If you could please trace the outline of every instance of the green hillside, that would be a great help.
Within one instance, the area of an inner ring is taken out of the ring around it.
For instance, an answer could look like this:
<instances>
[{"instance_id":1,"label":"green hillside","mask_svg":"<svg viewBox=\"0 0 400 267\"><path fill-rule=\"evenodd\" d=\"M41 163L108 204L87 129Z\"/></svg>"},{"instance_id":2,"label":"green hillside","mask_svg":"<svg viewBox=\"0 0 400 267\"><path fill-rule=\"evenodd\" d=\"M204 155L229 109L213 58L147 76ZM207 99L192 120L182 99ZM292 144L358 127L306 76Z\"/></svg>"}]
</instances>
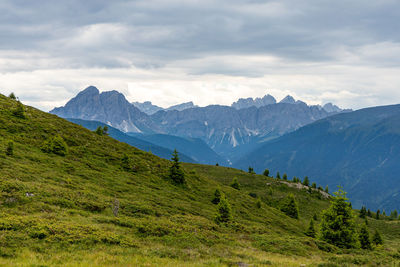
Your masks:
<instances>
[{"instance_id":1,"label":"green hillside","mask_svg":"<svg viewBox=\"0 0 400 267\"><path fill-rule=\"evenodd\" d=\"M321 218L320 212L329 206L329 199L325 199L320 192L294 188L294 183L284 183L272 178L223 167L189 164L183 164L187 185L174 185L168 178L170 162L105 136L100 135L53 115L42 112L30 107L24 107L26 115L18 114L18 102L0 95L0 266L104 266L272 266L336 266L381 265L400 264L400 224L398 220L376 220L368 217L369 232L379 229L384 241L384 246L380 246L371 251L359 249L346 250L337 248L318 239L307 237L304 233L312 216L317 215L317 229ZM233 212L233 220L226 224L218 224L214 221L218 208L211 201L217 187L225 194ZM292 219L279 210L285 198L291 192L299 204L299 219ZM60 145L48 150L42 148L57 136L61 137L69 147L65 156L50 151L60 151ZM240 190L230 187L233 177L238 179ZM6 153L11 140L14 144L13 153ZM261 200L261 207L257 206L258 196ZM365 220L357 219L360 224Z\"/></svg>"}]
</instances>

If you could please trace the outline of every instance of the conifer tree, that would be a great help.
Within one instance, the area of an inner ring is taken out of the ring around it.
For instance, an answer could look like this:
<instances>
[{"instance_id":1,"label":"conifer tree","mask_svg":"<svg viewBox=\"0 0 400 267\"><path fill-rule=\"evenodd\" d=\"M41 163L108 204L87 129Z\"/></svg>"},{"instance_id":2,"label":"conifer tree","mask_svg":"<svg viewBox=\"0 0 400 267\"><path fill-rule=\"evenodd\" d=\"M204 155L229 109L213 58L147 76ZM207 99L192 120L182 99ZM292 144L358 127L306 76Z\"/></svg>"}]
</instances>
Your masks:
<instances>
[{"instance_id":1,"label":"conifer tree","mask_svg":"<svg viewBox=\"0 0 400 267\"><path fill-rule=\"evenodd\" d=\"M370 209L368 209L367 214L368 217L372 217L372 213Z\"/></svg>"},{"instance_id":2,"label":"conifer tree","mask_svg":"<svg viewBox=\"0 0 400 267\"><path fill-rule=\"evenodd\" d=\"M309 226L306 232L304 233L308 236L314 238L316 237L316 232L314 226L314 221L315 220L311 219L309 225Z\"/></svg>"},{"instance_id":3,"label":"conifer tree","mask_svg":"<svg viewBox=\"0 0 400 267\"><path fill-rule=\"evenodd\" d=\"M282 178L284 179L282 180L287 180L287 175L288 174L284 173Z\"/></svg>"},{"instance_id":4,"label":"conifer tree","mask_svg":"<svg viewBox=\"0 0 400 267\"><path fill-rule=\"evenodd\" d=\"M359 237L359 241L362 249L371 249L371 243L369 233L366 224L364 224L360 230Z\"/></svg>"},{"instance_id":5,"label":"conifer tree","mask_svg":"<svg viewBox=\"0 0 400 267\"><path fill-rule=\"evenodd\" d=\"M303 185L305 186L309 186L309 180L308 176L306 176L303 181Z\"/></svg>"},{"instance_id":6,"label":"conifer tree","mask_svg":"<svg viewBox=\"0 0 400 267\"><path fill-rule=\"evenodd\" d=\"M329 191L328 184L325 188L325 192L329 194Z\"/></svg>"},{"instance_id":7,"label":"conifer tree","mask_svg":"<svg viewBox=\"0 0 400 267\"><path fill-rule=\"evenodd\" d=\"M109 129L107 125L106 124L103 128L103 132L102 130L103 134L104 135L108 135L108 131Z\"/></svg>"},{"instance_id":8,"label":"conifer tree","mask_svg":"<svg viewBox=\"0 0 400 267\"><path fill-rule=\"evenodd\" d=\"M383 243L383 241L381 236L379 232L377 232L379 231L375 229L375 230L372 240L375 245L382 245Z\"/></svg>"},{"instance_id":9,"label":"conifer tree","mask_svg":"<svg viewBox=\"0 0 400 267\"><path fill-rule=\"evenodd\" d=\"M231 207L228 201L224 195L223 197L221 197L220 201L217 207L217 214L215 218L215 221L218 223L226 223L232 220L232 212Z\"/></svg>"},{"instance_id":10,"label":"conifer tree","mask_svg":"<svg viewBox=\"0 0 400 267\"><path fill-rule=\"evenodd\" d=\"M366 212L366 207L364 206L362 206L362 209L361 207L359 217L362 218L366 218L367 210Z\"/></svg>"},{"instance_id":11,"label":"conifer tree","mask_svg":"<svg viewBox=\"0 0 400 267\"><path fill-rule=\"evenodd\" d=\"M253 174L255 173L253 168L249 166L248 169L248 173Z\"/></svg>"},{"instance_id":12,"label":"conifer tree","mask_svg":"<svg viewBox=\"0 0 400 267\"><path fill-rule=\"evenodd\" d=\"M298 219L298 212L299 214L298 206L293 194L289 194L285 200L281 207L281 211L283 212L290 217L296 219Z\"/></svg>"},{"instance_id":13,"label":"conifer tree","mask_svg":"<svg viewBox=\"0 0 400 267\"><path fill-rule=\"evenodd\" d=\"M263 173L264 176L269 176L269 172L270 173L268 169L265 169Z\"/></svg>"},{"instance_id":14,"label":"conifer tree","mask_svg":"<svg viewBox=\"0 0 400 267\"><path fill-rule=\"evenodd\" d=\"M14 154L14 143L13 141L9 141L7 144L6 150L5 152L7 156L13 156Z\"/></svg>"},{"instance_id":15,"label":"conifer tree","mask_svg":"<svg viewBox=\"0 0 400 267\"><path fill-rule=\"evenodd\" d=\"M311 186L313 189L317 189L315 188L317 187L315 182L313 182Z\"/></svg>"},{"instance_id":16,"label":"conifer tree","mask_svg":"<svg viewBox=\"0 0 400 267\"><path fill-rule=\"evenodd\" d=\"M356 242L355 233L355 222L353 213L345 193L339 186L338 192L335 192L330 206L327 210L323 211L321 223L321 238L325 241L338 247L345 248L350 248L354 247Z\"/></svg>"},{"instance_id":17,"label":"conifer tree","mask_svg":"<svg viewBox=\"0 0 400 267\"><path fill-rule=\"evenodd\" d=\"M17 99L14 93L12 92L9 96L10 99L16 100Z\"/></svg>"},{"instance_id":18,"label":"conifer tree","mask_svg":"<svg viewBox=\"0 0 400 267\"><path fill-rule=\"evenodd\" d=\"M173 153L172 159L172 164L169 171L169 176L172 181L177 184L185 184L185 176L183 170L182 170L180 165L179 156L177 150L175 149Z\"/></svg>"},{"instance_id":19,"label":"conifer tree","mask_svg":"<svg viewBox=\"0 0 400 267\"><path fill-rule=\"evenodd\" d=\"M214 193L214 198L213 196L212 203L214 204L218 204L220 202L222 195L221 191L219 191L221 190L217 188Z\"/></svg>"},{"instance_id":20,"label":"conifer tree","mask_svg":"<svg viewBox=\"0 0 400 267\"><path fill-rule=\"evenodd\" d=\"M103 135L103 128L100 126L99 125L95 131L95 133L101 136Z\"/></svg>"},{"instance_id":21,"label":"conifer tree","mask_svg":"<svg viewBox=\"0 0 400 267\"><path fill-rule=\"evenodd\" d=\"M376 219L379 220L380 218L380 210L378 209L376 213Z\"/></svg>"},{"instance_id":22,"label":"conifer tree","mask_svg":"<svg viewBox=\"0 0 400 267\"><path fill-rule=\"evenodd\" d=\"M232 182L231 185L231 187L236 189L239 190L240 190L240 184L238 182L237 178L235 177Z\"/></svg>"},{"instance_id":23,"label":"conifer tree","mask_svg":"<svg viewBox=\"0 0 400 267\"><path fill-rule=\"evenodd\" d=\"M281 179L280 174L278 171L276 177L277 179Z\"/></svg>"},{"instance_id":24,"label":"conifer tree","mask_svg":"<svg viewBox=\"0 0 400 267\"><path fill-rule=\"evenodd\" d=\"M393 220L398 218L398 214L397 210L393 210L392 212L391 210L390 218Z\"/></svg>"}]
</instances>

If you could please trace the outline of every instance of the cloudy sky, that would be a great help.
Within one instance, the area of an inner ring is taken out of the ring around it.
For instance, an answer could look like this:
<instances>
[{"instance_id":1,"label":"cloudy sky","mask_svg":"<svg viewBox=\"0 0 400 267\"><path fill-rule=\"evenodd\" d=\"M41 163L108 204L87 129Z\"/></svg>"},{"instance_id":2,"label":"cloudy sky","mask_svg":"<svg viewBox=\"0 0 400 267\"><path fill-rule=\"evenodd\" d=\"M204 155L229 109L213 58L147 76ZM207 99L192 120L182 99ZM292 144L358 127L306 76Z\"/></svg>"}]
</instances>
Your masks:
<instances>
[{"instance_id":1,"label":"cloudy sky","mask_svg":"<svg viewBox=\"0 0 400 267\"><path fill-rule=\"evenodd\" d=\"M204 105L216 103L229 104L240 97L259 97L268 93L274 95L278 100L288 94L312 104L335 103L347 108L357 108L387 104L400 103L400 2L396 0L378 0L374 1L356 0L282 0L278 1L242 0L213 1L209 0L140 0L136 1L116 0L70 0L46 1L0 0L0 92L4 94L15 92L23 102L47 111L56 106L64 105L67 100L89 85L96 85L101 91L117 90L125 94L130 101L142 101L149 100L158 105L165 106L192 100L197 104Z\"/></svg>"}]
</instances>

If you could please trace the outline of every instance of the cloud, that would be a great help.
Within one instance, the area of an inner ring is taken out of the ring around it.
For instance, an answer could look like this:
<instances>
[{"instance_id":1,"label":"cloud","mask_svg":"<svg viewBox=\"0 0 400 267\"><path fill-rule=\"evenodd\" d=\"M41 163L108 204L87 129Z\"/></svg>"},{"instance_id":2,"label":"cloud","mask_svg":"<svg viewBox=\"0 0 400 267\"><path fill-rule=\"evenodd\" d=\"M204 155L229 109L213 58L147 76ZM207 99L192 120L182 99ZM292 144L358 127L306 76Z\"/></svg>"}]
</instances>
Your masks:
<instances>
[{"instance_id":1,"label":"cloud","mask_svg":"<svg viewBox=\"0 0 400 267\"><path fill-rule=\"evenodd\" d=\"M369 1L358 0L350 1L292 0L274 1L242 0L204 1L192 0L182 1L178 0L94 1L63 0L59 1L40 0L33 2L14 0L0 1L0 91L5 92L15 91L26 101L45 110L63 103L86 85L93 84L104 90L115 89L126 92L134 100L150 100L163 106L193 99L200 105L215 103L228 104L237 97L261 96L270 89L278 98L288 93L313 103L333 101L346 107L356 108L399 101L399 89L400 60L397 56L400 51L399 27L400 5L396 0Z\"/></svg>"}]
</instances>

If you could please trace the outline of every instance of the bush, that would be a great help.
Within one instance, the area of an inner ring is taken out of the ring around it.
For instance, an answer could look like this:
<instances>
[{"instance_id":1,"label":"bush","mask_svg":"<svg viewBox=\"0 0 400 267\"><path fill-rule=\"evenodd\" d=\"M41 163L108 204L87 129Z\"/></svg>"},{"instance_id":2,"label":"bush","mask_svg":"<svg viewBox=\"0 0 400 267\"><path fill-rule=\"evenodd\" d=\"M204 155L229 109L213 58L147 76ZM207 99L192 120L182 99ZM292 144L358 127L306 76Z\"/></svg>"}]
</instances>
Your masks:
<instances>
[{"instance_id":1,"label":"bush","mask_svg":"<svg viewBox=\"0 0 400 267\"><path fill-rule=\"evenodd\" d=\"M284 173L283 176L283 180L287 180L288 178L286 173Z\"/></svg>"},{"instance_id":2,"label":"bush","mask_svg":"<svg viewBox=\"0 0 400 267\"><path fill-rule=\"evenodd\" d=\"M17 99L14 93L12 92L9 96L10 99L16 100Z\"/></svg>"},{"instance_id":3,"label":"bush","mask_svg":"<svg viewBox=\"0 0 400 267\"><path fill-rule=\"evenodd\" d=\"M303 185L305 186L309 186L309 178L306 176L303 181Z\"/></svg>"},{"instance_id":4,"label":"bush","mask_svg":"<svg viewBox=\"0 0 400 267\"><path fill-rule=\"evenodd\" d=\"M45 141L41 148L42 151L48 153L53 153L58 155L63 156L67 155L68 151L68 147L64 140L61 136L57 135Z\"/></svg>"},{"instance_id":5,"label":"bush","mask_svg":"<svg viewBox=\"0 0 400 267\"><path fill-rule=\"evenodd\" d=\"M253 174L255 174L254 169L252 167L248 167L248 173Z\"/></svg>"},{"instance_id":6,"label":"bush","mask_svg":"<svg viewBox=\"0 0 400 267\"><path fill-rule=\"evenodd\" d=\"M262 204L261 200L259 197L256 202L256 206L257 208L261 208Z\"/></svg>"},{"instance_id":7,"label":"bush","mask_svg":"<svg viewBox=\"0 0 400 267\"><path fill-rule=\"evenodd\" d=\"M238 182L237 178L234 178L231 184L231 187L235 189L240 190L240 184Z\"/></svg>"},{"instance_id":8,"label":"bush","mask_svg":"<svg viewBox=\"0 0 400 267\"><path fill-rule=\"evenodd\" d=\"M25 109L22 103L18 101L17 103L17 107L16 108L13 112L13 114L15 117L22 118L22 119L26 118L25 113Z\"/></svg>"},{"instance_id":9,"label":"bush","mask_svg":"<svg viewBox=\"0 0 400 267\"><path fill-rule=\"evenodd\" d=\"M298 215L299 211L298 210L298 206L293 194L289 194L284 202L281 207L281 211L283 212L290 217L296 219L298 219Z\"/></svg>"},{"instance_id":10,"label":"bush","mask_svg":"<svg viewBox=\"0 0 400 267\"><path fill-rule=\"evenodd\" d=\"M263 173L263 175L268 177L270 172L269 171L268 169L265 169Z\"/></svg>"},{"instance_id":11,"label":"bush","mask_svg":"<svg viewBox=\"0 0 400 267\"><path fill-rule=\"evenodd\" d=\"M14 153L14 145L13 141L9 141L7 144L7 147L5 152L7 156L12 156Z\"/></svg>"}]
</instances>

